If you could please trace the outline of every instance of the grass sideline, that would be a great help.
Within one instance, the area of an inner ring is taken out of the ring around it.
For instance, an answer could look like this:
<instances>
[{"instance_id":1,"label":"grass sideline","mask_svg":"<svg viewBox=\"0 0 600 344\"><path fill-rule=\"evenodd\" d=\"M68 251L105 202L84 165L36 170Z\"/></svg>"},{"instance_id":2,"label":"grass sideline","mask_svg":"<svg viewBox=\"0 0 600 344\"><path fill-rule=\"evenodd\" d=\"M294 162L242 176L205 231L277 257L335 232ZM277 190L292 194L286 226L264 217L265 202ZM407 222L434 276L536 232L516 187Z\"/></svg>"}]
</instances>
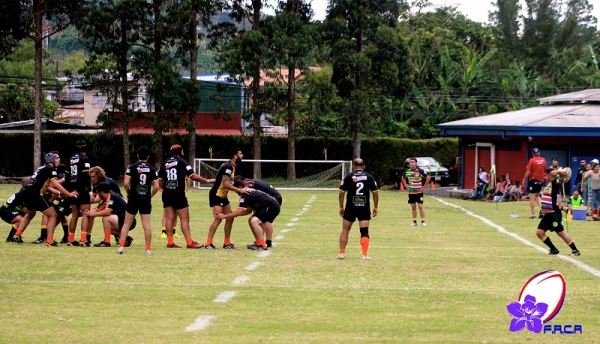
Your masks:
<instances>
[{"instance_id":1,"label":"grass sideline","mask_svg":"<svg viewBox=\"0 0 600 344\"><path fill-rule=\"evenodd\" d=\"M165 239L160 239L160 195L153 200L153 256L145 256L141 225L133 231L134 243L123 255L116 255L113 248L44 247L30 244L39 234L39 214L25 232L23 245L1 243L0 292L0 343L84 343L88 342L149 343L189 342L240 343L274 342L279 343L401 342L474 343L588 343L597 342L600 331L600 279L567 261L539 252L458 209L426 195L427 227L409 227L411 216L406 194L392 191L380 192L380 215L371 221L371 262L361 262L358 227L352 230L345 261L336 260L341 221L337 211L337 191L283 191L283 208L274 225L277 246L263 259L254 251L165 249ZM536 334L525 330L518 333L509 332L510 319L505 306L515 301L524 283L537 272L553 269L562 272L567 282L567 299L561 311L551 324L583 324L583 335ZM491 221L539 246L544 246L534 235L538 220L528 220L528 202L501 203L496 211L495 204L443 198ZM594 222L574 221L569 223L569 230L582 253L576 260L600 270L600 225ZM192 233L195 240L204 242L211 219L207 191L188 191L191 208ZM244 217L234 221L233 242L242 248L253 240ZM185 330L200 316L214 316L205 329L191 332ZM17 185L0 185L0 204L17 189ZM215 298L223 291L233 291L237 293L228 303L215 303ZM569 249L554 233L550 236L563 254ZM98 242L103 237L97 220L91 240ZM249 278L244 285L232 285L234 279L245 276ZM215 237L215 244L222 245L222 226ZM261 264L250 272L245 268L256 261ZM521 214L521 219L511 219L510 214ZM10 227L3 223L5 237Z\"/></svg>"}]
</instances>

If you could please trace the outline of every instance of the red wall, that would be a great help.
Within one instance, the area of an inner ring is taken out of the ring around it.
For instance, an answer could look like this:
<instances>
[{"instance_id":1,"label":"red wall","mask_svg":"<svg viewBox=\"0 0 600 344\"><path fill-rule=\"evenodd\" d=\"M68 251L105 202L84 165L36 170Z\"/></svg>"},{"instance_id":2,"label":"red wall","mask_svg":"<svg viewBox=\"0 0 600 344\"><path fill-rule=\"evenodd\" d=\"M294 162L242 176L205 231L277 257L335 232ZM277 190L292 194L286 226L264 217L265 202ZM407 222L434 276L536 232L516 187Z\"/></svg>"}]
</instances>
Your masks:
<instances>
[{"instance_id":1,"label":"red wall","mask_svg":"<svg viewBox=\"0 0 600 344\"><path fill-rule=\"evenodd\" d=\"M522 181L525 172L527 161L527 157L526 142L521 142L521 151L500 150L496 147L495 154L496 175L509 173L512 184L518 181ZM465 147L463 163L464 169L464 188L469 189L475 186L475 174L480 166L484 168L486 172L490 172L490 148L479 147L478 151L479 157L479 166L475 166L475 147ZM489 142L492 140L488 139L482 139L478 142Z\"/></svg>"},{"instance_id":2,"label":"red wall","mask_svg":"<svg viewBox=\"0 0 600 344\"><path fill-rule=\"evenodd\" d=\"M196 129L224 129L241 130L241 113L228 113L223 116L216 117L211 113L198 113L196 117ZM142 128L152 128L152 124L150 120L144 119L141 119L130 122L129 129ZM184 122L188 120L189 116L187 114L178 119L177 125L173 124L173 129L185 129ZM114 113L114 115L120 115L120 111L119 113Z\"/></svg>"}]
</instances>

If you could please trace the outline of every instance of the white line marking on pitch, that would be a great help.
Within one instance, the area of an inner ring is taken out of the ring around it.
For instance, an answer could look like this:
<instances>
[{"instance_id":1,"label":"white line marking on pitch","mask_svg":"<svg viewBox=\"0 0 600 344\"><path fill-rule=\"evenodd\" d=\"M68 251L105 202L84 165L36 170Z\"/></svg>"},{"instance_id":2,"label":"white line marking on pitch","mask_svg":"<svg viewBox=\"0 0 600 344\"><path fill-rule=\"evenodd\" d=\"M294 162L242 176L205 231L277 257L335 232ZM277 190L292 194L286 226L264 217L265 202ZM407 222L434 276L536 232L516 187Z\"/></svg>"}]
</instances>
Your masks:
<instances>
[{"instance_id":1,"label":"white line marking on pitch","mask_svg":"<svg viewBox=\"0 0 600 344\"><path fill-rule=\"evenodd\" d=\"M295 225L295 223L289 223L285 226L287 226L291 227Z\"/></svg>"},{"instance_id":2,"label":"white line marking on pitch","mask_svg":"<svg viewBox=\"0 0 600 344\"><path fill-rule=\"evenodd\" d=\"M269 256L272 252L273 251L263 251L256 256L260 258L265 258ZM272 245L273 247L273 242Z\"/></svg>"},{"instance_id":3,"label":"white line marking on pitch","mask_svg":"<svg viewBox=\"0 0 600 344\"><path fill-rule=\"evenodd\" d=\"M463 211L468 215L476 218L480 220L486 224L494 228L499 232L510 236L528 246L532 247L541 252L547 253L547 249L537 245L522 237L512 232L508 231L504 228L494 223L483 216L477 215L470 211L457 205L444 201L438 198L434 198L444 204L459 209ZM596 277L600 278L600 271L586 264L567 256L561 255L557 255L558 258L565 260L586 271L590 273Z\"/></svg>"},{"instance_id":4,"label":"white line marking on pitch","mask_svg":"<svg viewBox=\"0 0 600 344\"><path fill-rule=\"evenodd\" d=\"M305 213L299 212L301 213L296 214L296 216L301 216Z\"/></svg>"},{"instance_id":5,"label":"white line marking on pitch","mask_svg":"<svg viewBox=\"0 0 600 344\"><path fill-rule=\"evenodd\" d=\"M189 325L186 329L187 332L202 330L209 326L211 321L216 318L214 317L216 316L208 315L202 315L197 318L193 324Z\"/></svg>"},{"instance_id":6,"label":"white line marking on pitch","mask_svg":"<svg viewBox=\"0 0 600 344\"><path fill-rule=\"evenodd\" d=\"M280 233L286 233L292 230L293 229L285 229L280 231L282 232Z\"/></svg>"},{"instance_id":7,"label":"white line marking on pitch","mask_svg":"<svg viewBox=\"0 0 600 344\"><path fill-rule=\"evenodd\" d=\"M240 276L235 279L232 284L235 285L241 285L245 284L249 279L250 281L250 277L246 276ZM267 252L269 251L264 251Z\"/></svg>"},{"instance_id":8,"label":"white line marking on pitch","mask_svg":"<svg viewBox=\"0 0 600 344\"><path fill-rule=\"evenodd\" d=\"M294 222L296 222L300 219L298 218L293 218L289 221Z\"/></svg>"},{"instance_id":9,"label":"white line marking on pitch","mask_svg":"<svg viewBox=\"0 0 600 344\"><path fill-rule=\"evenodd\" d=\"M285 238L284 237L283 235L279 235L273 239L277 240L281 240Z\"/></svg>"},{"instance_id":10,"label":"white line marking on pitch","mask_svg":"<svg viewBox=\"0 0 600 344\"><path fill-rule=\"evenodd\" d=\"M225 291L223 292L222 292L215 298L213 302L220 303L226 303L234 297L237 293L234 291Z\"/></svg>"},{"instance_id":11,"label":"white line marking on pitch","mask_svg":"<svg viewBox=\"0 0 600 344\"><path fill-rule=\"evenodd\" d=\"M307 204L302 207L304 208L308 208L306 209L310 208L310 204Z\"/></svg>"},{"instance_id":12,"label":"white line marking on pitch","mask_svg":"<svg viewBox=\"0 0 600 344\"><path fill-rule=\"evenodd\" d=\"M246 270L251 271L256 269L262 264L259 262L254 262L252 263L245 268Z\"/></svg>"}]
</instances>

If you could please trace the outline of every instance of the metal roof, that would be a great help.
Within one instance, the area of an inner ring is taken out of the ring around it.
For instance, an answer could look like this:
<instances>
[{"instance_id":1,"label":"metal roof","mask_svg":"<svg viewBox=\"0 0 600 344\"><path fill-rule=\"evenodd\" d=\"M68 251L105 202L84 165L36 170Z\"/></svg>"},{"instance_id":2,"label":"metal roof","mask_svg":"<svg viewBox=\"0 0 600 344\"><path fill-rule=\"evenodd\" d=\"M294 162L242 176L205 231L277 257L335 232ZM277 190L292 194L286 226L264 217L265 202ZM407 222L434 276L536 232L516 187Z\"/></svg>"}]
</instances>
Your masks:
<instances>
[{"instance_id":1,"label":"metal roof","mask_svg":"<svg viewBox=\"0 0 600 344\"><path fill-rule=\"evenodd\" d=\"M540 104L551 104L567 102L572 103L581 103L596 102L600 102L600 89L589 89L586 90L564 94L548 97L538 99L540 102Z\"/></svg>"}]
</instances>

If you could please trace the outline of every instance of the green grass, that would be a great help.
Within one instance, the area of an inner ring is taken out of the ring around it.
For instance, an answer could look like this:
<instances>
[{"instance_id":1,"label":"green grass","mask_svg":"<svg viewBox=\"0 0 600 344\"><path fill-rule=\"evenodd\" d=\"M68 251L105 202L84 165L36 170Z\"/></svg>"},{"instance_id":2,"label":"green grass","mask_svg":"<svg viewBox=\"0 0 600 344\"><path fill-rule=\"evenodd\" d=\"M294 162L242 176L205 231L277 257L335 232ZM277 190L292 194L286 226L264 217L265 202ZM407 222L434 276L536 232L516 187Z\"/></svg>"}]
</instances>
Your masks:
<instances>
[{"instance_id":1,"label":"green grass","mask_svg":"<svg viewBox=\"0 0 600 344\"><path fill-rule=\"evenodd\" d=\"M275 236L283 235L267 258L258 258L255 251L166 250L165 240L160 238L160 197L154 199L154 256L145 256L141 227L133 230L134 244L121 255L115 255L115 249L66 247L50 248L29 244L18 245L1 243L0 258L0 343L84 343L88 342L135 343L214 342L219 343L358 343L415 342L460 343L594 343L600 333L600 279L567 261L539 252L458 209L443 204L432 197L425 197L428 227L409 227L411 216L406 194L392 191L380 192L380 215L372 220L370 228L372 261L361 262L358 227L353 229L345 261L336 260L341 220L337 212L337 191L283 191L283 209L275 224ZM534 274L547 269L559 270L567 280L567 300L552 324L582 324L584 335L566 336L507 331L511 320L505 305L515 301L524 283ZM495 204L442 198L482 216L537 245L544 246L534 235L538 220L528 220L528 202L501 203L496 211ZM574 221L569 223L569 231L583 254L575 259L600 270L600 227L594 222ZM193 239L204 242L211 219L207 191L189 191ZM253 240L245 218L238 218L234 224L233 241L242 248ZM205 329L188 333L185 329L203 314L215 317ZM39 233L38 216L23 235L27 243L36 239ZM214 299L224 290L238 293L227 303L214 303ZM0 199L7 199L16 189L15 185L0 185ZM550 236L563 254L569 249L555 234ZM304 215L297 215L313 194L316 198ZM102 234L97 220L92 241L99 242ZM250 278L245 284L233 286L232 282L243 275ZM256 270L248 271L244 268L254 262L262 263ZM215 244L222 245L222 226L217 233ZM292 218L299 218L295 226L287 227ZM511 219L509 214L521 214L521 219ZM4 224L6 236L10 226Z\"/></svg>"}]
</instances>

